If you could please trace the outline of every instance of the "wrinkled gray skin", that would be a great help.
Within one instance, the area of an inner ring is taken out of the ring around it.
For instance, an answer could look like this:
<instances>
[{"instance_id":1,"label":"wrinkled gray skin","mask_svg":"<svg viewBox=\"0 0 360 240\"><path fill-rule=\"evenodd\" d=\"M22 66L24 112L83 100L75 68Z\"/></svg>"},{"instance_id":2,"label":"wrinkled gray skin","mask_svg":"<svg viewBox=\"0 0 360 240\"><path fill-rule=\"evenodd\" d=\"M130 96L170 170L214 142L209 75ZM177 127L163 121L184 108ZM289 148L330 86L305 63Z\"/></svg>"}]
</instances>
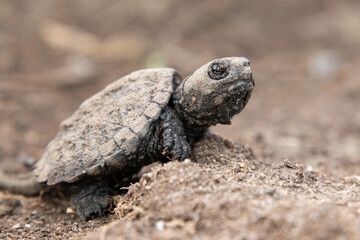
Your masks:
<instances>
[{"instance_id":1,"label":"wrinkled gray skin","mask_svg":"<svg viewBox=\"0 0 360 240\"><path fill-rule=\"evenodd\" d=\"M143 166L157 160L175 159L182 160L189 156L191 149L191 144L199 139L211 125L221 124L229 124L232 117L240 112L248 102L255 84L248 59L242 57L219 58L204 65L183 81L175 70L170 68L141 70L132 73L116 81L84 102L74 114L62 122L60 131L54 139L48 145L42 158L37 162L31 176L24 179L13 179L6 177L0 173L0 187L19 193L30 195L37 194L42 190L55 186L57 190L61 189L71 196L70 204L78 216L85 219L93 215L101 214L106 207L111 203L111 196L117 193L118 179L131 176Z\"/></svg>"}]
</instances>

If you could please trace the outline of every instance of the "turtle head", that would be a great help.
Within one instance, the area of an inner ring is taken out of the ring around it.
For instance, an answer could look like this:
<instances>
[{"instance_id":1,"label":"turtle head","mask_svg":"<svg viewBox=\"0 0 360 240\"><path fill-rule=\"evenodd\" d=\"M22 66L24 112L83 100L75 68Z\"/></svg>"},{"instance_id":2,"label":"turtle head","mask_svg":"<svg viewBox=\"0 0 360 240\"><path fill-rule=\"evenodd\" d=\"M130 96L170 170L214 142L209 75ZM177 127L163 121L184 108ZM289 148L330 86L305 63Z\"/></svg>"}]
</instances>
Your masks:
<instances>
[{"instance_id":1,"label":"turtle head","mask_svg":"<svg viewBox=\"0 0 360 240\"><path fill-rule=\"evenodd\" d=\"M249 61L246 57L230 57L224 58L216 59L204 65L195 71L192 75L185 79L177 89L174 95L174 105L180 116L182 116L186 126L191 129L198 128L206 128L217 123L230 124L232 117L242 111L250 97L255 84Z\"/></svg>"}]
</instances>

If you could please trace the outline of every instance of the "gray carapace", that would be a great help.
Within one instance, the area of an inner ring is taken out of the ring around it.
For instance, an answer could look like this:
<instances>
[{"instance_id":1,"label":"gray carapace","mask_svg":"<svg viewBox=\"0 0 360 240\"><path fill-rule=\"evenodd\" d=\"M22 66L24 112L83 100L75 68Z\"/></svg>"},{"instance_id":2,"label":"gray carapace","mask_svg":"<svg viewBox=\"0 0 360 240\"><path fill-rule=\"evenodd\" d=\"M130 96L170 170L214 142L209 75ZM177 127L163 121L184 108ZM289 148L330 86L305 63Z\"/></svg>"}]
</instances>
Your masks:
<instances>
[{"instance_id":1,"label":"gray carapace","mask_svg":"<svg viewBox=\"0 0 360 240\"><path fill-rule=\"evenodd\" d=\"M232 117L240 112L248 102L255 84L248 59L242 56L216 59L202 66L191 75L182 81L175 69L169 68L149 69L136 71L112 83L102 90L82 103L80 107L67 119L62 122L60 131L48 145L41 159L37 162L33 171L31 180L23 182L0 177L0 187L24 194L35 194L44 188L48 188L54 185L63 186L71 197L70 205L82 219L102 213L103 209L110 204L112 195L117 193L114 180L129 176L143 166L155 161L166 159L173 159L182 160L188 157L191 151L191 144L199 139L211 125L221 124L229 124Z\"/></svg>"}]
</instances>

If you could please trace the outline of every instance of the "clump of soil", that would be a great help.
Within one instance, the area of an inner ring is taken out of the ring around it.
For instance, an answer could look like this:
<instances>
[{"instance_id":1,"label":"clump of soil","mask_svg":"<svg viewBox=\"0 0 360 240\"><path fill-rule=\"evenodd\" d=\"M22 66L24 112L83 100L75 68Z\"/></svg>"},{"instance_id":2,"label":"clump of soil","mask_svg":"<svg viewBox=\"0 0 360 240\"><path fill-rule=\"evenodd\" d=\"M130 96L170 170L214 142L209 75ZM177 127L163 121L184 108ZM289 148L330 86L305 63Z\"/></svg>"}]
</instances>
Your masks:
<instances>
[{"instance_id":1,"label":"clump of soil","mask_svg":"<svg viewBox=\"0 0 360 240\"><path fill-rule=\"evenodd\" d=\"M91 235L86 239L146 239L150 238L163 239L187 239L192 238L207 239L355 239L360 233L360 222L357 215L360 213L359 186L353 183L339 183L328 181L326 177L310 170L306 170L303 165L288 161L280 164L269 165L254 158L249 147L229 142L213 135L207 135L201 142L197 143L194 149L193 161L187 160L183 162L171 162L154 167L150 172L143 175L139 182L130 186L127 194L119 198L115 213L120 219L105 226Z\"/></svg>"}]
</instances>

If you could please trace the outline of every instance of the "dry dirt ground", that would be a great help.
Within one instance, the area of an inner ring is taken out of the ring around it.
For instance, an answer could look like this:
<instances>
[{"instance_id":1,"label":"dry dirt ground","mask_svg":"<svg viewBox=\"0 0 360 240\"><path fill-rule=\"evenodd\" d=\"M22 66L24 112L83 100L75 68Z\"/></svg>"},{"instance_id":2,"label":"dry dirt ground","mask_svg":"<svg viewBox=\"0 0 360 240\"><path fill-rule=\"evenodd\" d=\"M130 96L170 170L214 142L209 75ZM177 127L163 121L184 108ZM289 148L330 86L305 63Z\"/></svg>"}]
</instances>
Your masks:
<instances>
[{"instance_id":1,"label":"dry dirt ground","mask_svg":"<svg viewBox=\"0 0 360 240\"><path fill-rule=\"evenodd\" d=\"M158 66L173 66L185 77L202 64L216 57L237 55L249 57L255 76L256 88L246 109L234 119L232 125L214 127L210 131L229 140L209 135L195 146L191 161L157 164L130 187L127 193L117 198L118 204L110 215L83 222L67 211L67 200L46 196L30 198L0 191L0 239L77 239L81 237L90 239L360 239L360 114L358 110L360 103L360 31L360 3L355 0L280 1L270 2L228 0L220 1L148 1L82 0L78 1L16 0L0 2L0 167L3 172L14 175L30 171L28 167L40 157L47 143L57 132L59 123L76 109L82 101L115 79L139 68Z\"/></svg>"}]
</instances>

